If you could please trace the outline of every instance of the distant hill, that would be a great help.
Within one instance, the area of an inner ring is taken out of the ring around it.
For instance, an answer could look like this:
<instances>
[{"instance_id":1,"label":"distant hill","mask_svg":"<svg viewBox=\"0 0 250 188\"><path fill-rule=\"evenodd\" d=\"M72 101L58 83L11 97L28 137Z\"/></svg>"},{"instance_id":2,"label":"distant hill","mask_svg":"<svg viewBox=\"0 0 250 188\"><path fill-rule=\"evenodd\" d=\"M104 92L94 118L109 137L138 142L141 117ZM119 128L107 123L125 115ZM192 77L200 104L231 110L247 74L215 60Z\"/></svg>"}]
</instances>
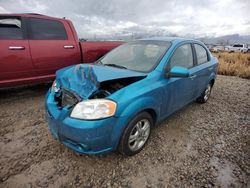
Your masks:
<instances>
[{"instance_id":1,"label":"distant hill","mask_svg":"<svg viewBox=\"0 0 250 188\"><path fill-rule=\"evenodd\" d=\"M244 35L235 34L231 35L227 35L218 37L210 37L200 38L198 39L207 44L213 44L228 45L236 43L243 43L250 44L250 35Z\"/></svg>"}]
</instances>

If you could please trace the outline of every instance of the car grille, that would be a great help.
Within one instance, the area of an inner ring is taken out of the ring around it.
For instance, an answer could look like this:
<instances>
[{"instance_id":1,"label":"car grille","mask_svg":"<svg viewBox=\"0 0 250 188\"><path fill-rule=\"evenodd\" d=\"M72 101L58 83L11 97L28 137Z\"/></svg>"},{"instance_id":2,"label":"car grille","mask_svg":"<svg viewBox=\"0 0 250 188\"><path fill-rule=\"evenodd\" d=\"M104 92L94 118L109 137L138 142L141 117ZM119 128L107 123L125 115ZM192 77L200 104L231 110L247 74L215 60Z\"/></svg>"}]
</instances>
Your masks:
<instances>
[{"instance_id":1,"label":"car grille","mask_svg":"<svg viewBox=\"0 0 250 188\"><path fill-rule=\"evenodd\" d=\"M80 97L72 92L66 89L63 89L61 90L57 93L55 95L55 101L59 102L58 103L57 105L62 108L66 106L72 107L73 106L79 102L80 101Z\"/></svg>"}]
</instances>

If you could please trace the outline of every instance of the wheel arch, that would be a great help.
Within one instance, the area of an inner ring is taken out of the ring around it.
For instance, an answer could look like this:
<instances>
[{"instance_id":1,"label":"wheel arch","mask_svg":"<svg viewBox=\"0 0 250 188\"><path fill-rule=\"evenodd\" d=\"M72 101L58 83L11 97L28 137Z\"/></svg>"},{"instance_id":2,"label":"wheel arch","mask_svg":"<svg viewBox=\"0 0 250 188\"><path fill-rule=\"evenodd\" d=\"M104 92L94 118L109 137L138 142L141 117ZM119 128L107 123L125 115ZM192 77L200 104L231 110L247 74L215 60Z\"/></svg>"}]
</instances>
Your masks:
<instances>
[{"instance_id":1,"label":"wheel arch","mask_svg":"<svg viewBox=\"0 0 250 188\"><path fill-rule=\"evenodd\" d=\"M212 88L215 82L215 78L212 78L209 83L211 83Z\"/></svg>"},{"instance_id":2,"label":"wheel arch","mask_svg":"<svg viewBox=\"0 0 250 188\"><path fill-rule=\"evenodd\" d=\"M146 112L150 114L153 120L153 127L157 121L157 117L158 119L157 114L155 110L151 108L146 108L148 109L145 109L139 112L138 114L144 112Z\"/></svg>"},{"instance_id":3,"label":"wheel arch","mask_svg":"<svg viewBox=\"0 0 250 188\"><path fill-rule=\"evenodd\" d=\"M212 72L210 75L208 80L207 81L207 85L211 83L212 84L212 88L215 82L216 76L215 72Z\"/></svg>"},{"instance_id":4,"label":"wheel arch","mask_svg":"<svg viewBox=\"0 0 250 188\"><path fill-rule=\"evenodd\" d=\"M145 108L147 109L141 109L143 110L139 111L130 118L122 128L121 132L120 133L119 138L116 143L114 148L117 152L117 148L119 151L119 146L121 142L121 140L127 127L131 121L140 114L142 113L146 113L145 112L151 116L153 121L153 124L151 128L154 127L155 124L157 120L157 115L154 109L150 108Z\"/></svg>"},{"instance_id":5,"label":"wheel arch","mask_svg":"<svg viewBox=\"0 0 250 188\"><path fill-rule=\"evenodd\" d=\"M149 105L152 104L156 104L154 103L155 101L153 100L148 98L147 100L140 100L137 102L130 104L126 109L121 115L121 117L123 120L122 124L119 128L118 126L113 130L112 139L112 140L116 142L114 148L118 149L117 148L117 147L119 144L121 137L123 133L130 121L139 114L143 112L145 112L149 113L153 120L153 126L156 124L159 116L159 108L158 110L156 106ZM142 106L138 104L143 104ZM128 112L130 113L125 113ZM125 116L125 120L124 118ZM135 108L136 107L138 108Z\"/></svg>"}]
</instances>

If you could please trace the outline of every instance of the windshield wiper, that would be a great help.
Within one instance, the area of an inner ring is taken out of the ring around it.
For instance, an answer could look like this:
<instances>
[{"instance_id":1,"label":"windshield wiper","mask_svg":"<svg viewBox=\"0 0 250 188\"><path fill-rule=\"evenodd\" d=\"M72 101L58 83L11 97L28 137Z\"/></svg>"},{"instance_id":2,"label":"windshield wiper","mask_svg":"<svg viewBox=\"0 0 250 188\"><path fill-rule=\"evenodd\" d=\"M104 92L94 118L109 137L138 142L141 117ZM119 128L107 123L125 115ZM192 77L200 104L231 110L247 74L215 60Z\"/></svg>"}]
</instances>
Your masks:
<instances>
[{"instance_id":1,"label":"windshield wiper","mask_svg":"<svg viewBox=\"0 0 250 188\"><path fill-rule=\"evenodd\" d=\"M120 65L114 64L105 64L103 65L115 67L123 69L128 69L125 67Z\"/></svg>"}]
</instances>

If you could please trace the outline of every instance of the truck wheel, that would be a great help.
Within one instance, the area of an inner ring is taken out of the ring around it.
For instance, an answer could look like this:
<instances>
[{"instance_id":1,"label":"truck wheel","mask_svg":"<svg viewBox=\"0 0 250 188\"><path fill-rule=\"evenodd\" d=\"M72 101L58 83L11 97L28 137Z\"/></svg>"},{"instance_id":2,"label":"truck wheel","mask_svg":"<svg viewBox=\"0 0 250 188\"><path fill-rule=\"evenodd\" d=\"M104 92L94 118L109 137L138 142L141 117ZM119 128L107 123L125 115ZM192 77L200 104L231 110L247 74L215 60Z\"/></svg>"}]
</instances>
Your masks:
<instances>
[{"instance_id":1,"label":"truck wheel","mask_svg":"<svg viewBox=\"0 0 250 188\"><path fill-rule=\"evenodd\" d=\"M205 90L201 95L201 96L196 99L196 102L201 103L206 103L208 100L210 96L212 88L212 84L210 83L209 83L206 88Z\"/></svg>"},{"instance_id":2,"label":"truck wheel","mask_svg":"<svg viewBox=\"0 0 250 188\"><path fill-rule=\"evenodd\" d=\"M132 156L140 152L145 146L149 138L151 130L151 128L153 124L153 120L150 114L146 112L142 112L135 116L129 123L125 129L121 138L120 141L118 150L121 153L128 156Z\"/></svg>"}]
</instances>

